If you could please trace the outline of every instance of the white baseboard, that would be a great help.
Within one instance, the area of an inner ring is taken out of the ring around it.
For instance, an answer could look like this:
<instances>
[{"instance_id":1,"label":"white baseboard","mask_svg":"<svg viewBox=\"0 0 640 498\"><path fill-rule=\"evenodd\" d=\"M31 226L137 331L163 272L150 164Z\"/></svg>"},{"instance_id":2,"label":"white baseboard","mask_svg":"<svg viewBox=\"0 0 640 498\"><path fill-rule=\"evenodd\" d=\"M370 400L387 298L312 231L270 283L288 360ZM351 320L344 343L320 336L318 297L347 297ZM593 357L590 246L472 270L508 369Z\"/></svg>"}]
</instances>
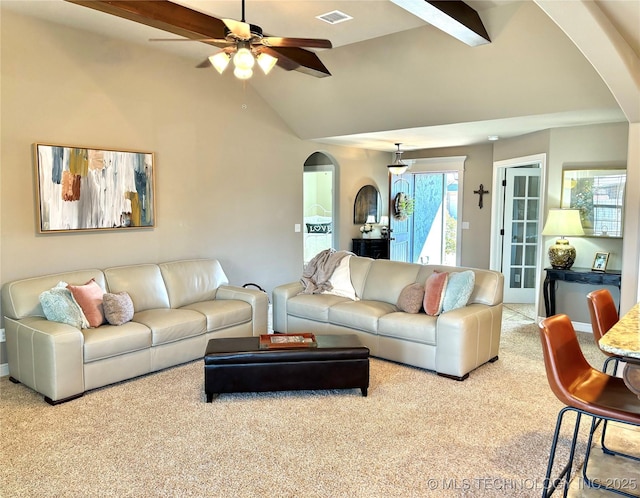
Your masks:
<instances>
[{"instance_id":1,"label":"white baseboard","mask_svg":"<svg viewBox=\"0 0 640 498\"><path fill-rule=\"evenodd\" d=\"M592 327L590 323L578 322L572 321L574 328L577 332L583 332L591 334L592 332Z\"/></svg>"},{"instance_id":2,"label":"white baseboard","mask_svg":"<svg viewBox=\"0 0 640 498\"><path fill-rule=\"evenodd\" d=\"M8 363L2 363L4 364L0 364L0 377L7 376L9 375L9 367Z\"/></svg>"}]
</instances>

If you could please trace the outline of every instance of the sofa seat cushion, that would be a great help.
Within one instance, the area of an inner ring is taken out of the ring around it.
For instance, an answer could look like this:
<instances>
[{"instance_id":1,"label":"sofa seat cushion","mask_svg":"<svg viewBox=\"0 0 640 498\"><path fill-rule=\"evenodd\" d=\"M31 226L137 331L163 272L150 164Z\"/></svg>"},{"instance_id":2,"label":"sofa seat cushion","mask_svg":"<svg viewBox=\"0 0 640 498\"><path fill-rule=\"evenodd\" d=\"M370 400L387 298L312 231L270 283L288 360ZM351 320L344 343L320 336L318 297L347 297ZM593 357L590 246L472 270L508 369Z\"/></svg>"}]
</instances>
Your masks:
<instances>
[{"instance_id":1,"label":"sofa seat cushion","mask_svg":"<svg viewBox=\"0 0 640 498\"><path fill-rule=\"evenodd\" d=\"M190 304L180 309L197 311L206 317L206 331L211 332L241 324L250 322L252 318L252 306L244 301L236 300L218 299Z\"/></svg>"},{"instance_id":2,"label":"sofa seat cushion","mask_svg":"<svg viewBox=\"0 0 640 498\"><path fill-rule=\"evenodd\" d=\"M354 302L347 298L329 294L300 294L291 298L287 302L287 313L292 316L322 322L329 322L329 309L336 304L343 303Z\"/></svg>"},{"instance_id":3,"label":"sofa seat cushion","mask_svg":"<svg viewBox=\"0 0 640 498\"><path fill-rule=\"evenodd\" d=\"M394 312L386 315L380 318L378 324L378 335L403 339L425 344L436 345L436 335L437 321L438 317L427 315L423 313L415 314L400 312Z\"/></svg>"},{"instance_id":4,"label":"sofa seat cushion","mask_svg":"<svg viewBox=\"0 0 640 498\"><path fill-rule=\"evenodd\" d=\"M133 322L129 322L119 326L115 326L106 324L96 328L85 329L82 331L84 338L84 362L87 363L140 350L147 349L151 346L151 330L146 326L140 323Z\"/></svg>"},{"instance_id":5,"label":"sofa seat cushion","mask_svg":"<svg viewBox=\"0 0 640 498\"><path fill-rule=\"evenodd\" d=\"M378 321L380 317L397 311L397 306L379 301L362 300L357 302L349 301L336 304L329 309L329 321L333 324L372 333L378 333Z\"/></svg>"},{"instance_id":6,"label":"sofa seat cushion","mask_svg":"<svg viewBox=\"0 0 640 498\"><path fill-rule=\"evenodd\" d=\"M134 315L133 321L144 324L151 329L152 337L152 346L169 343L179 340L200 335L205 333L206 325L206 319L204 315L196 311L184 309L166 309L152 309L140 312Z\"/></svg>"}]
</instances>

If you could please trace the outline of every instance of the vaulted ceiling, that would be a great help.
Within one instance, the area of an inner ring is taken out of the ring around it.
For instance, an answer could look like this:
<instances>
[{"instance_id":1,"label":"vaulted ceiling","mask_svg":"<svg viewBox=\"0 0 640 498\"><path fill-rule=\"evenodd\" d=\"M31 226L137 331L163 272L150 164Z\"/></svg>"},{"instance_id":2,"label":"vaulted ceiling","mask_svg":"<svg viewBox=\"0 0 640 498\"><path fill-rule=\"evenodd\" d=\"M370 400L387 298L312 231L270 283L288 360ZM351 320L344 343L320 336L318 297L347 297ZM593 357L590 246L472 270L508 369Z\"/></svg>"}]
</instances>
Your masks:
<instances>
[{"instance_id":1,"label":"vaulted ceiling","mask_svg":"<svg viewBox=\"0 0 640 498\"><path fill-rule=\"evenodd\" d=\"M315 51L333 76L319 79L293 71L275 70L267 76L256 74L249 83L302 139L391 151L395 142L402 142L404 150L485 143L489 134L506 138L558 126L625 121L623 113L594 69L564 34L535 3L509 0L467 0L467 4L478 12L492 43L473 48L446 34L389 0L346 1L314 0L246 0L246 21L261 26L268 35L331 39L334 49ZM169 36L166 32L60 0L42 2L3 0L3 6L56 22L170 51L192 60L194 66L216 50L201 42L174 43L148 42L149 38ZM600 0L596 4L639 57L640 2ZM179 4L215 17L241 19L241 1L193 0L174 0ZM338 9L354 19L331 26L315 17ZM230 74L218 75L213 69L209 69L211 78L228 78L230 84L241 84Z\"/></svg>"}]
</instances>

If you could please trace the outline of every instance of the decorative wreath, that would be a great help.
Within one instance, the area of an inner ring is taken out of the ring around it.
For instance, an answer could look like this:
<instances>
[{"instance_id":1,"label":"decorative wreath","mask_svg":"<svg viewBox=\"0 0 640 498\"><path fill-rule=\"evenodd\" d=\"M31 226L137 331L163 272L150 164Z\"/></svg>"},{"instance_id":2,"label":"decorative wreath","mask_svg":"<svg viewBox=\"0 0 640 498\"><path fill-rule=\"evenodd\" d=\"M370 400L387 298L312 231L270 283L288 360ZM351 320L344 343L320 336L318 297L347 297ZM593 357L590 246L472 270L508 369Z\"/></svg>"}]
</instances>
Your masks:
<instances>
[{"instance_id":1,"label":"decorative wreath","mask_svg":"<svg viewBox=\"0 0 640 498\"><path fill-rule=\"evenodd\" d=\"M403 192L399 192L395 197L394 204L394 216L397 220L403 221L413 214L414 210L414 200L408 195Z\"/></svg>"}]
</instances>

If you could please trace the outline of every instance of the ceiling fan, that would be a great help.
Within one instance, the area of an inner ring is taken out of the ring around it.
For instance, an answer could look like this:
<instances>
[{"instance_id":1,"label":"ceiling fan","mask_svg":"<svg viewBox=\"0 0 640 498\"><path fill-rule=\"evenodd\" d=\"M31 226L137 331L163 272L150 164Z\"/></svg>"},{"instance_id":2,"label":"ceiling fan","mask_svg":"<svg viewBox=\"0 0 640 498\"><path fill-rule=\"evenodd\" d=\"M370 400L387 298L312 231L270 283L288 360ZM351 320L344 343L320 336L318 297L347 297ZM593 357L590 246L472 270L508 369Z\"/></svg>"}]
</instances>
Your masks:
<instances>
[{"instance_id":1,"label":"ceiling fan","mask_svg":"<svg viewBox=\"0 0 640 498\"><path fill-rule=\"evenodd\" d=\"M293 58L294 53L287 53L287 49L296 48L332 48L332 42L326 39L304 38L294 38L265 36L260 26L248 23L245 19L245 0L242 0L242 14L241 21L230 19L220 19L224 24L224 38L154 38L149 41L196 41L209 43L222 49L198 65L199 68L213 66L221 75L232 60L234 65L234 75L240 79L249 79L253 74L253 69L256 62L266 75L276 64L286 70L298 69L301 64ZM327 69L326 73L309 73L320 77L330 75Z\"/></svg>"}]
</instances>

